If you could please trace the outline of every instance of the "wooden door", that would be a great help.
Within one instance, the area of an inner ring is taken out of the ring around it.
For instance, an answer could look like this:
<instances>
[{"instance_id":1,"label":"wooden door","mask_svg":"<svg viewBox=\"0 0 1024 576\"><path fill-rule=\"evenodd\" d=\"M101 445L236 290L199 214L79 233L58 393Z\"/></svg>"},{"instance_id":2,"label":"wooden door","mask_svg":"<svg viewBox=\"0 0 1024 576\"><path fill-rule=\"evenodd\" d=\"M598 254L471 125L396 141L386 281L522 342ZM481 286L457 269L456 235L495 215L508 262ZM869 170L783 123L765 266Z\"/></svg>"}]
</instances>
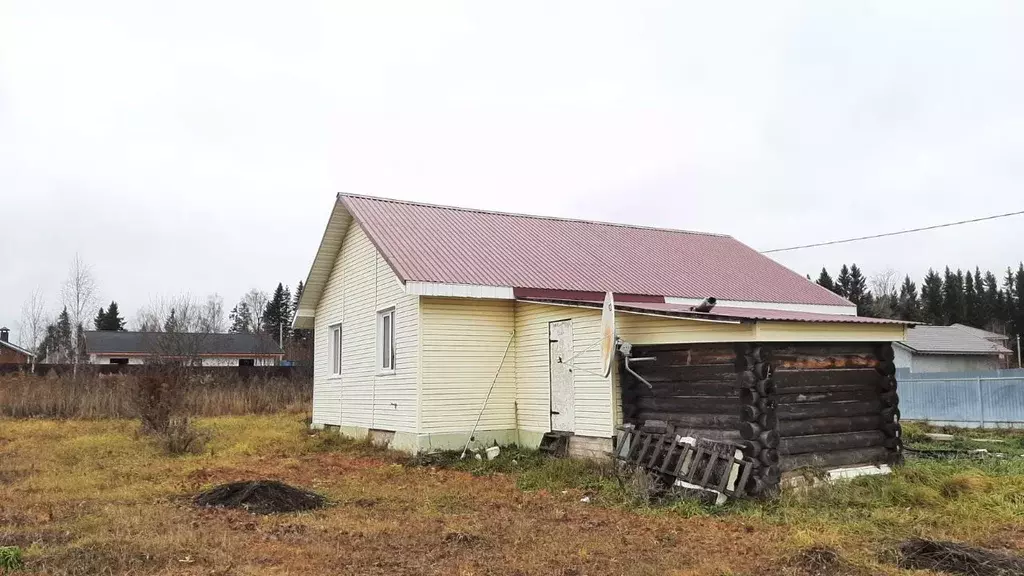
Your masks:
<instances>
[{"instance_id":1,"label":"wooden door","mask_svg":"<svg viewBox=\"0 0 1024 576\"><path fill-rule=\"evenodd\" d=\"M575 401L574 376L568 362L572 359L573 349L572 321L568 320L549 322L549 355L551 418L551 429L555 431L573 432L575 427L574 408Z\"/></svg>"}]
</instances>

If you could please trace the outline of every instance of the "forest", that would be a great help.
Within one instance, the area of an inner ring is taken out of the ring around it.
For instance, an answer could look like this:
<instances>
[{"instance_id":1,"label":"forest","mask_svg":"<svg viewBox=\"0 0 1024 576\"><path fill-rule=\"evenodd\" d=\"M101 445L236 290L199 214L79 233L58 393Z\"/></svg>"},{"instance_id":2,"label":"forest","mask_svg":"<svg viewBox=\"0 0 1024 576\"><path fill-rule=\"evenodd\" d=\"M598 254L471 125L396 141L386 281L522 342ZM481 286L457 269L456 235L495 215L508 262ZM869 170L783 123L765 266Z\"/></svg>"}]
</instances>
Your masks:
<instances>
[{"instance_id":1,"label":"forest","mask_svg":"<svg viewBox=\"0 0 1024 576\"><path fill-rule=\"evenodd\" d=\"M857 304L858 315L906 320L935 325L963 324L1011 336L1011 344L1024 328L1024 263L1019 263L1016 270L1008 266L1000 278L987 269L983 274L980 268L953 271L948 265L941 274L932 268L918 284L908 274L901 279L894 270L887 270L867 278L856 264L849 265L843 264L834 278L824 267L815 282Z\"/></svg>"}]
</instances>

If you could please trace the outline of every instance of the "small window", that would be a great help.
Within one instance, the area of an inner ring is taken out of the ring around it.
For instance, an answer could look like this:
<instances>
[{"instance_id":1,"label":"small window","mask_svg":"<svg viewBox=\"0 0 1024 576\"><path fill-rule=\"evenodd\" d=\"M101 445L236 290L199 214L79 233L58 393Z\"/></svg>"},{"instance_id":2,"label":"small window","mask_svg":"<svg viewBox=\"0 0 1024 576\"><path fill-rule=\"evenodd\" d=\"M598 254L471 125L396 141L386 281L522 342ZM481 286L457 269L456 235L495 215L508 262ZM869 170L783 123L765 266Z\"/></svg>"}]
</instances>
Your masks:
<instances>
[{"instance_id":1,"label":"small window","mask_svg":"<svg viewBox=\"0 0 1024 576\"><path fill-rule=\"evenodd\" d=\"M377 329L378 335L378 368L382 371L394 371L395 367L395 351L394 347L395 325L395 310L392 308L378 313Z\"/></svg>"},{"instance_id":2,"label":"small window","mask_svg":"<svg viewBox=\"0 0 1024 576\"><path fill-rule=\"evenodd\" d=\"M110 358L109 363L110 364L122 365L126 365L130 363L128 358Z\"/></svg>"},{"instance_id":3,"label":"small window","mask_svg":"<svg viewBox=\"0 0 1024 576\"><path fill-rule=\"evenodd\" d=\"M255 367L255 359L251 358L242 358L238 360L238 367Z\"/></svg>"},{"instance_id":4,"label":"small window","mask_svg":"<svg viewBox=\"0 0 1024 576\"><path fill-rule=\"evenodd\" d=\"M333 376L340 376L342 372L342 328L340 324L329 327L329 339L328 337L330 374Z\"/></svg>"}]
</instances>

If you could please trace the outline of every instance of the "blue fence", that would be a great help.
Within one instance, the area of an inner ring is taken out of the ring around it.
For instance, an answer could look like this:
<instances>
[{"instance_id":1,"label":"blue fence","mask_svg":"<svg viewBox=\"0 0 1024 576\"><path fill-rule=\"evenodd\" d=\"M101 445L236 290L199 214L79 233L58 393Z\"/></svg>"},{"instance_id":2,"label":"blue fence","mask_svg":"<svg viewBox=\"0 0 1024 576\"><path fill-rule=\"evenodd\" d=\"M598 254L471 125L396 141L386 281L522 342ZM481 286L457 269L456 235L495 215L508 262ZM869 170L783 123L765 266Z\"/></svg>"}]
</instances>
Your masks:
<instances>
[{"instance_id":1,"label":"blue fence","mask_svg":"<svg viewBox=\"0 0 1024 576\"><path fill-rule=\"evenodd\" d=\"M902 419L924 421L935 424L962 427L1007 427L1024 428L1024 370L1000 370L988 372L950 373L925 373L913 374L901 369L897 374Z\"/></svg>"}]
</instances>

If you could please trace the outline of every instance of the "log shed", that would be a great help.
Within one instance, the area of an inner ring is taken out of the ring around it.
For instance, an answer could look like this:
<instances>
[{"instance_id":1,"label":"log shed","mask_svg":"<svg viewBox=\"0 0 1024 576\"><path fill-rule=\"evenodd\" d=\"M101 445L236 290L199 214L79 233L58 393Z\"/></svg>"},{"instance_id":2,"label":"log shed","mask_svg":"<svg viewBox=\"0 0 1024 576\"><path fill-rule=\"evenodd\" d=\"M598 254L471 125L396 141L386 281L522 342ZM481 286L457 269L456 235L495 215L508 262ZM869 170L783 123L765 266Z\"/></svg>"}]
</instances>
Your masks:
<instances>
[{"instance_id":1,"label":"log shed","mask_svg":"<svg viewBox=\"0 0 1024 576\"><path fill-rule=\"evenodd\" d=\"M746 489L752 493L763 493L777 487L783 478L805 468L824 470L856 466L902 463L897 387L892 346L889 342L805 343L774 342L726 344L665 344L634 347L634 355L652 359L631 366L647 383L620 369L623 423L639 426L650 420L665 421L680 434L734 442L741 446L745 456L755 461L755 470Z\"/></svg>"}]
</instances>

